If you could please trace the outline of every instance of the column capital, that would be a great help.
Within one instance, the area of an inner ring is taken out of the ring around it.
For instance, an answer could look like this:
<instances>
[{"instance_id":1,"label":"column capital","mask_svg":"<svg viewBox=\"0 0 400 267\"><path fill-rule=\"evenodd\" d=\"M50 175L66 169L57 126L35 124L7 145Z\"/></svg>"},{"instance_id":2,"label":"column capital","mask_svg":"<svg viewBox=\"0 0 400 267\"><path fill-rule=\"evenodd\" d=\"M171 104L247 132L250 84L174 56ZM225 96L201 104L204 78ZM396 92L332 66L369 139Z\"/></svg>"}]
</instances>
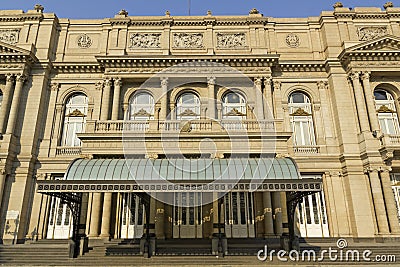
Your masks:
<instances>
[{"instance_id":1,"label":"column capital","mask_svg":"<svg viewBox=\"0 0 400 267\"><path fill-rule=\"evenodd\" d=\"M258 77L254 78L254 84L257 86L261 86L262 84L262 78L261 77Z\"/></svg>"},{"instance_id":2,"label":"column capital","mask_svg":"<svg viewBox=\"0 0 400 267\"><path fill-rule=\"evenodd\" d=\"M268 77L264 77L264 86L269 87L271 86L272 82L272 78Z\"/></svg>"},{"instance_id":3,"label":"column capital","mask_svg":"<svg viewBox=\"0 0 400 267\"><path fill-rule=\"evenodd\" d=\"M364 71L363 73L362 71L361 78L364 82L365 79L365 81L369 81L370 76L371 72L367 71Z\"/></svg>"},{"instance_id":4,"label":"column capital","mask_svg":"<svg viewBox=\"0 0 400 267\"><path fill-rule=\"evenodd\" d=\"M4 76L6 76L6 82L14 82L15 78L15 75L11 73L8 73Z\"/></svg>"},{"instance_id":5,"label":"column capital","mask_svg":"<svg viewBox=\"0 0 400 267\"><path fill-rule=\"evenodd\" d=\"M168 77L161 77L160 80L161 86L163 87L168 86Z\"/></svg>"},{"instance_id":6,"label":"column capital","mask_svg":"<svg viewBox=\"0 0 400 267\"><path fill-rule=\"evenodd\" d=\"M60 86L60 84L58 83L51 83L50 86L51 91L58 91L58 90Z\"/></svg>"},{"instance_id":7,"label":"column capital","mask_svg":"<svg viewBox=\"0 0 400 267\"><path fill-rule=\"evenodd\" d=\"M216 77L210 76L211 77L207 77L207 81L208 85L215 85Z\"/></svg>"},{"instance_id":8,"label":"column capital","mask_svg":"<svg viewBox=\"0 0 400 267\"><path fill-rule=\"evenodd\" d=\"M110 78L105 78L103 83L105 84L103 85L108 87L111 86L112 82Z\"/></svg>"},{"instance_id":9,"label":"column capital","mask_svg":"<svg viewBox=\"0 0 400 267\"><path fill-rule=\"evenodd\" d=\"M23 83L27 80L27 76L26 76L22 74L18 74L16 77L16 81L22 83Z\"/></svg>"},{"instance_id":10,"label":"column capital","mask_svg":"<svg viewBox=\"0 0 400 267\"><path fill-rule=\"evenodd\" d=\"M317 84L318 89L322 90L324 89L328 89L328 82L326 81L318 81Z\"/></svg>"},{"instance_id":11,"label":"column capital","mask_svg":"<svg viewBox=\"0 0 400 267\"><path fill-rule=\"evenodd\" d=\"M273 86L274 90L280 90L281 88L281 82L279 81L273 81Z\"/></svg>"},{"instance_id":12,"label":"column capital","mask_svg":"<svg viewBox=\"0 0 400 267\"><path fill-rule=\"evenodd\" d=\"M103 87L104 82L102 81L98 81L100 82L96 82L95 85L95 89L97 90L101 90Z\"/></svg>"},{"instance_id":13,"label":"column capital","mask_svg":"<svg viewBox=\"0 0 400 267\"><path fill-rule=\"evenodd\" d=\"M349 73L349 78L353 81L358 81L358 80L360 76L360 72L358 72L354 71L354 72Z\"/></svg>"},{"instance_id":14,"label":"column capital","mask_svg":"<svg viewBox=\"0 0 400 267\"><path fill-rule=\"evenodd\" d=\"M114 78L114 85L117 86L122 86L122 79L118 77L116 78Z\"/></svg>"}]
</instances>

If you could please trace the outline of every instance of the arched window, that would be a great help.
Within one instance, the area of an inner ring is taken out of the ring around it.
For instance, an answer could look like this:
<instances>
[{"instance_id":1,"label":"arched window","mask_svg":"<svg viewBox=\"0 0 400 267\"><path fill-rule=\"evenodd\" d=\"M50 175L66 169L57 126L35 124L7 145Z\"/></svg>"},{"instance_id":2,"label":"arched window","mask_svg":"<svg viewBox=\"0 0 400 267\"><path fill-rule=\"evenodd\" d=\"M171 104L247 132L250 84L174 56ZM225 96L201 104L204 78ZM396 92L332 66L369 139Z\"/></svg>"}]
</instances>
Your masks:
<instances>
[{"instance_id":1,"label":"arched window","mask_svg":"<svg viewBox=\"0 0 400 267\"><path fill-rule=\"evenodd\" d=\"M222 99L222 117L225 119L229 118L230 119L245 119L246 115L247 107L245 98L240 94L235 92L228 92Z\"/></svg>"},{"instance_id":2,"label":"arched window","mask_svg":"<svg viewBox=\"0 0 400 267\"><path fill-rule=\"evenodd\" d=\"M80 146L82 141L77 137L77 133L81 133L85 131L85 126L87 114L88 106L88 100L87 96L81 93L77 93L68 98L66 103L64 116L64 120L62 140L61 145L64 146Z\"/></svg>"},{"instance_id":3,"label":"arched window","mask_svg":"<svg viewBox=\"0 0 400 267\"><path fill-rule=\"evenodd\" d=\"M176 103L176 109L177 119L180 120L188 120L199 119L200 117L200 100L196 94L192 93L185 93L180 96L179 97Z\"/></svg>"},{"instance_id":4,"label":"arched window","mask_svg":"<svg viewBox=\"0 0 400 267\"><path fill-rule=\"evenodd\" d=\"M132 97L130 98L129 105L129 115L128 119L131 120L144 120L153 119L154 117L154 100L153 96L148 93L141 92L141 93L136 94Z\"/></svg>"},{"instance_id":5,"label":"arched window","mask_svg":"<svg viewBox=\"0 0 400 267\"><path fill-rule=\"evenodd\" d=\"M376 89L374 92L376 109L378 114L378 118L381 129L383 133L388 134L395 135L399 134L399 123L397 115L396 107L395 102L392 95L386 91L382 89Z\"/></svg>"},{"instance_id":6,"label":"arched window","mask_svg":"<svg viewBox=\"0 0 400 267\"><path fill-rule=\"evenodd\" d=\"M313 123L313 118L312 113L311 102L308 96L301 92L293 92L289 97L289 107L290 121L292 126L294 141L294 146L306 146L315 145L315 137Z\"/></svg>"}]
</instances>

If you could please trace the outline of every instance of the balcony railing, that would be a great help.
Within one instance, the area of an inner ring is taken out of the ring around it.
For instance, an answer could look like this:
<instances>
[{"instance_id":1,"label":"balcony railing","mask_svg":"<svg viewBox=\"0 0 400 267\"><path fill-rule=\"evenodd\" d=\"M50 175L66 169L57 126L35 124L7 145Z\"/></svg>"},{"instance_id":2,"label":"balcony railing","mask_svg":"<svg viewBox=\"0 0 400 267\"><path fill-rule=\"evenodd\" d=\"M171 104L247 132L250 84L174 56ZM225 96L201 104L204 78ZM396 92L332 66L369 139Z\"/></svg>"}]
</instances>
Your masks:
<instances>
[{"instance_id":1,"label":"balcony railing","mask_svg":"<svg viewBox=\"0 0 400 267\"><path fill-rule=\"evenodd\" d=\"M294 146L294 153L299 154L316 154L320 153L320 151L319 146L313 146L309 145L311 146Z\"/></svg>"},{"instance_id":2,"label":"balcony railing","mask_svg":"<svg viewBox=\"0 0 400 267\"><path fill-rule=\"evenodd\" d=\"M120 133L125 131L132 133L141 133L149 131L154 132L208 132L229 131L227 132L237 131L258 132L263 131L274 132L275 128L278 131L282 129L282 121L276 120L264 120L260 121L254 120L223 120L219 121L207 119L201 119L199 120L184 121L178 120L174 120L158 121L154 120L146 121L125 121L121 120L117 121L88 121L86 127L85 133Z\"/></svg>"},{"instance_id":3,"label":"balcony railing","mask_svg":"<svg viewBox=\"0 0 400 267\"><path fill-rule=\"evenodd\" d=\"M57 156L61 155L68 156L79 155L81 152L81 147L65 147L61 146L56 148L56 154Z\"/></svg>"},{"instance_id":4,"label":"balcony railing","mask_svg":"<svg viewBox=\"0 0 400 267\"><path fill-rule=\"evenodd\" d=\"M384 134L380 137L381 143L381 145L385 147L388 146L400 146L400 135L395 135Z\"/></svg>"}]
</instances>

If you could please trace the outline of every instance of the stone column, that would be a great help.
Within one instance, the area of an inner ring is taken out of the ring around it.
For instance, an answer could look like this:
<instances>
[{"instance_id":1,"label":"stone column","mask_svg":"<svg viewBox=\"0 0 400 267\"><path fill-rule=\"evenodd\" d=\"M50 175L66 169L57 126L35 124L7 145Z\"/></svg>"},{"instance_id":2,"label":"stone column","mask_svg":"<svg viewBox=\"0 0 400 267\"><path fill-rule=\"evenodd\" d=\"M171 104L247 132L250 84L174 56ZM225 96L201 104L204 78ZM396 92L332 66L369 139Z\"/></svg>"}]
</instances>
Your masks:
<instances>
[{"instance_id":1,"label":"stone column","mask_svg":"<svg viewBox=\"0 0 400 267\"><path fill-rule=\"evenodd\" d=\"M121 88L122 82L120 78L116 78L114 81L114 92L113 96L112 115L112 120L118 120L119 118L119 111L121 110L120 105L120 98Z\"/></svg>"},{"instance_id":2,"label":"stone column","mask_svg":"<svg viewBox=\"0 0 400 267\"><path fill-rule=\"evenodd\" d=\"M4 133L4 129L7 122L8 114L7 114L9 110L10 106L10 101L12 97L14 90L14 83L15 79L14 75L10 74L6 74L6 82L5 89L3 93L3 98L0 111L0 133Z\"/></svg>"},{"instance_id":3,"label":"stone column","mask_svg":"<svg viewBox=\"0 0 400 267\"><path fill-rule=\"evenodd\" d=\"M355 96L356 104L358 112L358 116L361 130L361 132L365 132L370 130L369 129L367 114L362 88L359 78L360 74L359 72L352 72L349 76L353 83L353 87Z\"/></svg>"},{"instance_id":4,"label":"stone column","mask_svg":"<svg viewBox=\"0 0 400 267\"><path fill-rule=\"evenodd\" d=\"M89 237L98 237L99 233L100 218L101 214L102 202L101 204L102 194L100 193L93 193L92 205L90 222Z\"/></svg>"},{"instance_id":5,"label":"stone column","mask_svg":"<svg viewBox=\"0 0 400 267\"><path fill-rule=\"evenodd\" d=\"M367 169L365 173L369 173L369 175L371 190L373 199L373 203L374 203L378 229L378 233L381 234L388 234L389 232L389 227L386 215L386 210L382 192L381 185L379 178L378 172L376 169L372 170L373 169Z\"/></svg>"},{"instance_id":6,"label":"stone column","mask_svg":"<svg viewBox=\"0 0 400 267\"><path fill-rule=\"evenodd\" d=\"M272 79L268 77L265 77L264 80L264 97L265 101L264 106L264 118L269 119L273 119L274 116L272 94L272 90L271 85Z\"/></svg>"},{"instance_id":7,"label":"stone column","mask_svg":"<svg viewBox=\"0 0 400 267\"><path fill-rule=\"evenodd\" d=\"M159 119L162 120L166 120L166 119L168 115L168 79L167 77L163 77L159 80L161 80L161 84L162 94L160 100L161 107Z\"/></svg>"},{"instance_id":8,"label":"stone column","mask_svg":"<svg viewBox=\"0 0 400 267\"><path fill-rule=\"evenodd\" d=\"M274 222L272 212L272 206L271 193L269 192L263 192L263 196L264 216L264 236L266 237L275 235L274 234Z\"/></svg>"},{"instance_id":9,"label":"stone column","mask_svg":"<svg viewBox=\"0 0 400 267\"><path fill-rule=\"evenodd\" d=\"M155 226L156 238L159 239L165 239L165 230L164 232L165 227L164 222L165 224L164 216L165 218L165 210L164 203L160 201L156 200L155 199L156 205L156 211Z\"/></svg>"},{"instance_id":10,"label":"stone column","mask_svg":"<svg viewBox=\"0 0 400 267\"><path fill-rule=\"evenodd\" d=\"M387 169L380 172L381 182L382 185L384 198L386 206L387 214L389 220L390 230L392 234L400 234L400 226L399 221L397 215L396 203L395 202L392 186L391 186L389 170Z\"/></svg>"},{"instance_id":11,"label":"stone column","mask_svg":"<svg viewBox=\"0 0 400 267\"><path fill-rule=\"evenodd\" d=\"M325 130L325 137L328 138L332 138L333 136L333 132L332 127L333 123L332 122L332 118L331 114L329 110L329 97L327 96L327 92L329 88L328 83L327 81L319 81L317 84L319 91L321 103L321 116L323 117L324 121L323 125Z\"/></svg>"},{"instance_id":12,"label":"stone column","mask_svg":"<svg viewBox=\"0 0 400 267\"><path fill-rule=\"evenodd\" d=\"M262 78L259 77L254 79L254 85L255 95L254 93L256 100L255 98L256 104L256 119L259 120L263 120L264 118L263 102L262 85Z\"/></svg>"},{"instance_id":13,"label":"stone column","mask_svg":"<svg viewBox=\"0 0 400 267\"><path fill-rule=\"evenodd\" d=\"M274 110L274 114L276 119L283 119L282 99L281 86L281 82L279 81L273 81L273 98L274 106L273 104Z\"/></svg>"},{"instance_id":14,"label":"stone column","mask_svg":"<svg viewBox=\"0 0 400 267\"><path fill-rule=\"evenodd\" d=\"M281 199L280 192L273 192L272 195L272 203L274 214L274 223L275 235L280 236L282 235L283 231L282 209L281 204Z\"/></svg>"},{"instance_id":15,"label":"stone column","mask_svg":"<svg viewBox=\"0 0 400 267\"><path fill-rule=\"evenodd\" d=\"M7 174L5 168L1 168L0 171L0 212L2 209L2 201L4 189L4 187L6 180ZM0 235L2 234L1 232Z\"/></svg>"},{"instance_id":16,"label":"stone column","mask_svg":"<svg viewBox=\"0 0 400 267\"><path fill-rule=\"evenodd\" d=\"M111 88L112 81L108 78L104 80L103 97L102 102L102 106L101 111L100 120L108 120L109 118L109 108L110 104Z\"/></svg>"},{"instance_id":17,"label":"stone column","mask_svg":"<svg viewBox=\"0 0 400 267\"><path fill-rule=\"evenodd\" d=\"M14 130L19 111L19 105L21 101L21 97L24 83L26 79L27 78L23 75L19 74L16 78L16 82L14 95L12 101L7 127L6 133L10 134L14 132Z\"/></svg>"},{"instance_id":18,"label":"stone column","mask_svg":"<svg viewBox=\"0 0 400 267\"><path fill-rule=\"evenodd\" d=\"M362 84L363 84L365 97L368 110L369 122L370 120L372 130L377 132L380 131L379 123L377 117L375 104L374 97L370 84L370 72L363 72L361 76Z\"/></svg>"},{"instance_id":19,"label":"stone column","mask_svg":"<svg viewBox=\"0 0 400 267\"><path fill-rule=\"evenodd\" d=\"M207 78L208 90L208 118L215 119L216 119L216 106L215 87L215 82L216 78L214 77L209 77Z\"/></svg>"},{"instance_id":20,"label":"stone column","mask_svg":"<svg viewBox=\"0 0 400 267\"><path fill-rule=\"evenodd\" d=\"M105 238L109 238L110 236L111 209L112 203L112 193L104 193L103 206L102 216L101 225L101 232L100 237Z\"/></svg>"}]
</instances>

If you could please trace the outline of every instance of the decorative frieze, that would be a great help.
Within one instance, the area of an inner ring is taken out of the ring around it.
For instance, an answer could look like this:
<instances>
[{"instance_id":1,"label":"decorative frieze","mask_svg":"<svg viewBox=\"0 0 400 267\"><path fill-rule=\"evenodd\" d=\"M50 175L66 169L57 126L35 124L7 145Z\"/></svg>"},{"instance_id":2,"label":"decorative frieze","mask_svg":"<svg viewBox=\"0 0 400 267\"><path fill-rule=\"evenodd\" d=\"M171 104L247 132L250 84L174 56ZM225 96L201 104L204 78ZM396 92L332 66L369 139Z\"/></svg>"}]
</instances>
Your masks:
<instances>
[{"instance_id":1,"label":"decorative frieze","mask_svg":"<svg viewBox=\"0 0 400 267\"><path fill-rule=\"evenodd\" d=\"M242 48L246 47L246 37L245 33L218 33L217 36L217 47L220 48Z\"/></svg>"},{"instance_id":2,"label":"decorative frieze","mask_svg":"<svg viewBox=\"0 0 400 267\"><path fill-rule=\"evenodd\" d=\"M371 26L367 27L359 27L357 31L358 35L360 41L368 41L385 35L388 34L387 27L382 27Z\"/></svg>"},{"instance_id":3,"label":"decorative frieze","mask_svg":"<svg viewBox=\"0 0 400 267\"><path fill-rule=\"evenodd\" d=\"M144 34L142 33L133 33L130 35L129 42L129 47L130 49L143 48L160 48L161 38L161 34L155 33Z\"/></svg>"},{"instance_id":4,"label":"decorative frieze","mask_svg":"<svg viewBox=\"0 0 400 267\"><path fill-rule=\"evenodd\" d=\"M81 48L85 49L90 47L92 44L92 39L86 34L81 34L77 39L77 45Z\"/></svg>"},{"instance_id":5,"label":"decorative frieze","mask_svg":"<svg viewBox=\"0 0 400 267\"><path fill-rule=\"evenodd\" d=\"M291 33L287 35L285 40L287 45L288 46L292 48L296 48L299 47L300 43L300 39L298 35L294 33Z\"/></svg>"},{"instance_id":6,"label":"decorative frieze","mask_svg":"<svg viewBox=\"0 0 400 267\"><path fill-rule=\"evenodd\" d=\"M18 42L19 34L19 30L1 30L0 33L0 41L11 44L14 44Z\"/></svg>"},{"instance_id":7,"label":"decorative frieze","mask_svg":"<svg viewBox=\"0 0 400 267\"><path fill-rule=\"evenodd\" d=\"M184 48L188 49L197 48L203 48L203 34L201 33L174 33L173 36L173 47L176 48Z\"/></svg>"}]
</instances>

